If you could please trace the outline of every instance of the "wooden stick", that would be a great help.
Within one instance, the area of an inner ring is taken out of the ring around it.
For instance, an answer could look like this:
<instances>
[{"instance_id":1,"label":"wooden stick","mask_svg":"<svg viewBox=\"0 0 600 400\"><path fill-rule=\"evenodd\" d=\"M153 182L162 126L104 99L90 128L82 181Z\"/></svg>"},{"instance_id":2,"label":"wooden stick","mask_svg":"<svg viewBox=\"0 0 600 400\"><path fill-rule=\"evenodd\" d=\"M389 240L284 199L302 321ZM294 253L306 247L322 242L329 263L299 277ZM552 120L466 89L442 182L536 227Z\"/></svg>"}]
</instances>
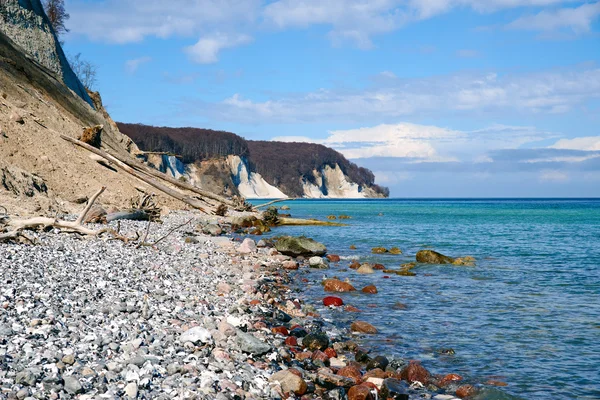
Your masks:
<instances>
[{"instance_id":1,"label":"wooden stick","mask_svg":"<svg viewBox=\"0 0 600 400\"><path fill-rule=\"evenodd\" d=\"M340 227L345 226L349 226L346 224L332 222L308 219L289 218L283 217L279 217L277 224L279 226L336 226Z\"/></svg>"},{"instance_id":2,"label":"wooden stick","mask_svg":"<svg viewBox=\"0 0 600 400\"><path fill-rule=\"evenodd\" d=\"M91 208L98 197L106 190L106 186L102 186L88 201L87 205L76 221L76 225L81 225L85 219Z\"/></svg>"},{"instance_id":3,"label":"wooden stick","mask_svg":"<svg viewBox=\"0 0 600 400\"><path fill-rule=\"evenodd\" d=\"M179 191L172 189L150 177L136 170L120 160L109 154L103 151L85 143L67 136L61 134L61 138L113 162L118 168L130 174L168 195L189 205L194 208L206 213L205 206L198 200L184 195Z\"/></svg>"}]
</instances>

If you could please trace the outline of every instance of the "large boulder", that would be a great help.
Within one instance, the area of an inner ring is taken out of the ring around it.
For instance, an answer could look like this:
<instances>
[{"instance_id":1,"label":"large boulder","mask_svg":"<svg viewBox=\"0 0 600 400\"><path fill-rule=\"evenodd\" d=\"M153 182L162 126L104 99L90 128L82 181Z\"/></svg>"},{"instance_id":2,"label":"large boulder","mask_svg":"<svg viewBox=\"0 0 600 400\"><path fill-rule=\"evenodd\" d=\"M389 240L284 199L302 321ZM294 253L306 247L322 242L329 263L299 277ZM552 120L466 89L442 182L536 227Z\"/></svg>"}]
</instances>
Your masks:
<instances>
[{"instance_id":1,"label":"large boulder","mask_svg":"<svg viewBox=\"0 0 600 400\"><path fill-rule=\"evenodd\" d=\"M420 263L433 264L452 264L454 261L454 259L432 250L419 250L416 255L416 261Z\"/></svg>"},{"instance_id":2,"label":"large boulder","mask_svg":"<svg viewBox=\"0 0 600 400\"><path fill-rule=\"evenodd\" d=\"M300 256L310 257L315 256L324 256L327 250L325 246L321 243L317 242L312 239L303 236L297 237L288 236L278 237L275 243L275 248L282 254L295 257Z\"/></svg>"}]
</instances>

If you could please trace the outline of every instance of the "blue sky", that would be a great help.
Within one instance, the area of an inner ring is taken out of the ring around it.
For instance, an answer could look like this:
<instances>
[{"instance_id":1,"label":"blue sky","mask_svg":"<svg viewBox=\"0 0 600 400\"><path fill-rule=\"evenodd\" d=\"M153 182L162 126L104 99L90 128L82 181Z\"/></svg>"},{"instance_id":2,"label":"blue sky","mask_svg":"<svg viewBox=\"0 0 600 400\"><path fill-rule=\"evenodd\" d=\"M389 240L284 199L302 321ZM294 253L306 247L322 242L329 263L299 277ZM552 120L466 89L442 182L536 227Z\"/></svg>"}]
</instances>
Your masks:
<instances>
[{"instance_id":1,"label":"blue sky","mask_svg":"<svg viewBox=\"0 0 600 400\"><path fill-rule=\"evenodd\" d=\"M191 126L232 131L249 139L308 141L326 144L374 171L378 183L389 186L393 197L600 197L600 1L552 0L228 0L66 0L70 31L64 38L67 53L79 54L99 67L97 87L114 120L165 126Z\"/></svg>"}]
</instances>

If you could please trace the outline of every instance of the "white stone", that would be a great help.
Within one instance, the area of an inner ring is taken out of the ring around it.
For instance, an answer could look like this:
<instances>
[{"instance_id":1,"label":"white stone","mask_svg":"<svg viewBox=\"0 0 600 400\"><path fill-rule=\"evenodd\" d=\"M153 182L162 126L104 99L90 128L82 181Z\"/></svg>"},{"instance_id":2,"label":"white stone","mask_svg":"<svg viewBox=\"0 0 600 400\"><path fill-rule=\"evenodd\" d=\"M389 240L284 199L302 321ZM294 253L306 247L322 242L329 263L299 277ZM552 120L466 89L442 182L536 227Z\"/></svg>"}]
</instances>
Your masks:
<instances>
[{"instance_id":1,"label":"white stone","mask_svg":"<svg viewBox=\"0 0 600 400\"><path fill-rule=\"evenodd\" d=\"M197 325L196 327L191 328L186 331L181 335L179 339L181 343L191 342L195 344L200 343L198 342L204 343L208 343L211 338L210 332L206 329Z\"/></svg>"}]
</instances>

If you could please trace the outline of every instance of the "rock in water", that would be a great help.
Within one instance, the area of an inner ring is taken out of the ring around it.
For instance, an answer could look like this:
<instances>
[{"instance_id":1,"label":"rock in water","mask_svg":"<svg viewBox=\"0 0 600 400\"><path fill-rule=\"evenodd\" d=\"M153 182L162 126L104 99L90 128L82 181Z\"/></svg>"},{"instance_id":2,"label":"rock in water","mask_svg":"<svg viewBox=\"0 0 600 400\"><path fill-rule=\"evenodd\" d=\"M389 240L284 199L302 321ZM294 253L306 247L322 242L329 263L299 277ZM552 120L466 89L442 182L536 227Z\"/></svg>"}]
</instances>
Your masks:
<instances>
[{"instance_id":1,"label":"rock in water","mask_svg":"<svg viewBox=\"0 0 600 400\"><path fill-rule=\"evenodd\" d=\"M329 345L329 339L326 334L322 333L314 333L305 336L302 341L303 346L307 349L312 351L317 350L325 350Z\"/></svg>"},{"instance_id":2,"label":"rock in water","mask_svg":"<svg viewBox=\"0 0 600 400\"><path fill-rule=\"evenodd\" d=\"M351 331L354 332L370 334L375 334L378 332L376 328L370 324L366 322L362 321L356 321L351 324Z\"/></svg>"},{"instance_id":3,"label":"rock in water","mask_svg":"<svg viewBox=\"0 0 600 400\"><path fill-rule=\"evenodd\" d=\"M321 243L317 242L312 239L301 236L299 237L284 236L277 239L275 243L275 248L282 254L295 257L300 256L310 257L315 256L324 256L327 250L325 246Z\"/></svg>"},{"instance_id":4,"label":"rock in water","mask_svg":"<svg viewBox=\"0 0 600 400\"><path fill-rule=\"evenodd\" d=\"M330 267L329 266L328 264L323 258L318 256L314 256L309 259L309 266L312 268L326 269Z\"/></svg>"},{"instance_id":5,"label":"rock in water","mask_svg":"<svg viewBox=\"0 0 600 400\"><path fill-rule=\"evenodd\" d=\"M261 355L266 353L270 351L271 347L267 344L258 339L252 335L241 331L237 331L236 336L236 341L241 350L244 352L256 355Z\"/></svg>"},{"instance_id":6,"label":"rock in water","mask_svg":"<svg viewBox=\"0 0 600 400\"><path fill-rule=\"evenodd\" d=\"M407 381L411 383L417 381L418 381L425 385L429 382L430 378L430 373L417 361L410 361L409 365L402 370L400 374L402 379Z\"/></svg>"},{"instance_id":7,"label":"rock in water","mask_svg":"<svg viewBox=\"0 0 600 400\"><path fill-rule=\"evenodd\" d=\"M209 331L202 327L198 326L191 328L186 331L181 335L179 339L181 343L191 342L195 344L202 343L207 343L211 340L211 335Z\"/></svg>"},{"instance_id":8,"label":"rock in water","mask_svg":"<svg viewBox=\"0 0 600 400\"><path fill-rule=\"evenodd\" d=\"M327 279L323 282L324 288L324 290L328 292L347 292L356 291L356 289L350 284L346 282L341 281L337 279Z\"/></svg>"},{"instance_id":9,"label":"rock in water","mask_svg":"<svg viewBox=\"0 0 600 400\"><path fill-rule=\"evenodd\" d=\"M383 382L380 394L384 398L398 400L409 400L409 395L405 386L400 380L392 378L386 378Z\"/></svg>"},{"instance_id":10,"label":"rock in water","mask_svg":"<svg viewBox=\"0 0 600 400\"><path fill-rule=\"evenodd\" d=\"M374 270L369 264L365 263L358 268L356 272L360 274L370 274L374 273Z\"/></svg>"},{"instance_id":11,"label":"rock in water","mask_svg":"<svg viewBox=\"0 0 600 400\"><path fill-rule=\"evenodd\" d=\"M454 259L432 250L420 250L416 255L416 261L421 263L434 264L452 264L454 261Z\"/></svg>"},{"instance_id":12,"label":"rock in water","mask_svg":"<svg viewBox=\"0 0 600 400\"><path fill-rule=\"evenodd\" d=\"M323 299L323 304L326 306L331 306L338 307L343 305L344 304L342 299L340 297L334 296L328 296Z\"/></svg>"}]
</instances>

